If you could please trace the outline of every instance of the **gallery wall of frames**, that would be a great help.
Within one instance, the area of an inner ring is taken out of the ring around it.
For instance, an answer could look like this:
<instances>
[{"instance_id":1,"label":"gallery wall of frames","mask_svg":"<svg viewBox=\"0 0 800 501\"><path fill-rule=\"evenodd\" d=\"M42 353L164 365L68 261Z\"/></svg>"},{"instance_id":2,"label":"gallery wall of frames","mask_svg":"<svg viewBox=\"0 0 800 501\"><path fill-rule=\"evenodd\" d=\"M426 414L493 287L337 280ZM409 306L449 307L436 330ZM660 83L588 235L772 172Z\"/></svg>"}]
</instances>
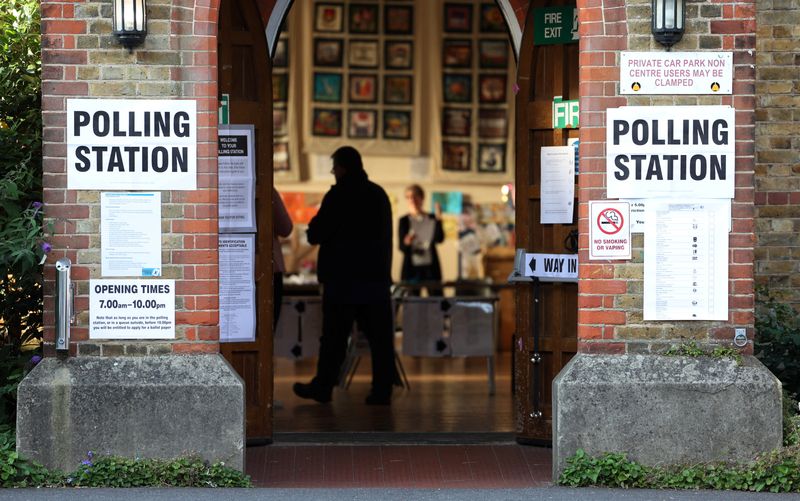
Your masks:
<instances>
[{"instance_id":1,"label":"gallery wall of frames","mask_svg":"<svg viewBox=\"0 0 800 501\"><path fill-rule=\"evenodd\" d=\"M513 146L510 127L513 93L513 60L504 19L494 1L480 0L456 2L420 0L319 0L294 3L291 21L278 39L273 65L275 172L290 174L296 170L295 151L299 154L330 154L336 147L350 143L366 155L422 157L433 158L438 172L471 173L497 176L508 172L508 148ZM296 129L302 138L302 148L293 148L290 137ZM300 115L299 128L291 129L287 126L295 114Z\"/></svg>"}]
</instances>

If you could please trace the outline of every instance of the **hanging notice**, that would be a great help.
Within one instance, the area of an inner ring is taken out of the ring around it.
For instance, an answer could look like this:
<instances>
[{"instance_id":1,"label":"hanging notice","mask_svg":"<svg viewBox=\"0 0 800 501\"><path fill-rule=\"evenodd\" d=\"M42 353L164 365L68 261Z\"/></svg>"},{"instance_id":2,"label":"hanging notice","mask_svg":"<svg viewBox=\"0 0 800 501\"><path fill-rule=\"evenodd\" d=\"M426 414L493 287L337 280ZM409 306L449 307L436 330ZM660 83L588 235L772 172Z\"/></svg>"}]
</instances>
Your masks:
<instances>
[{"instance_id":1,"label":"hanging notice","mask_svg":"<svg viewBox=\"0 0 800 501\"><path fill-rule=\"evenodd\" d=\"M541 206L540 223L544 224L555 223L572 224L574 216L574 211L575 155L573 146L561 146L557 147L541 147Z\"/></svg>"},{"instance_id":2,"label":"hanging notice","mask_svg":"<svg viewBox=\"0 0 800 501\"><path fill-rule=\"evenodd\" d=\"M219 279L220 323L220 342L250 342L255 341L256 325L254 267L255 251L255 235L249 234L220 234L219 239Z\"/></svg>"},{"instance_id":3,"label":"hanging notice","mask_svg":"<svg viewBox=\"0 0 800 501\"><path fill-rule=\"evenodd\" d=\"M101 267L103 276L161 276L161 193L133 193L103 192L101 196Z\"/></svg>"},{"instance_id":4,"label":"hanging notice","mask_svg":"<svg viewBox=\"0 0 800 501\"><path fill-rule=\"evenodd\" d=\"M631 259L630 210L628 202L608 201L589 201L590 209L589 256L590 260L609 259Z\"/></svg>"},{"instance_id":5,"label":"hanging notice","mask_svg":"<svg viewBox=\"0 0 800 501\"><path fill-rule=\"evenodd\" d=\"M647 219L650 223L645 240L644 287L644 320L728 320L728 231L724 218L727 213L724 200L705 200L694 203L686 203L664 200L647 200Z\"/></svg>"},{"instance_id":6,"label":"hanging notice","mask_svg":"<svg viewBox=\"0 0 800 501\"><path fill-rule=\"evenodd\" d=\"M707 198L733 198L735 165L735 109L727 106L631 106L607 109L607 190L609 198L648 198L659 197L684 199Z\"/></svg>"},{"instance_id":7,"label":"hanging notice","mask_svg":"<svg viewBox=\"0 0 800 501\"><path fill-rule=\"evenodd\" d=\"M318 356L320 344L319 340L322 332L322 303L320 297L284 297L280 315L273 337L274 356L298 360Z\"/></svg>"},{"instance_id":8,"label":"hanging notice","mask_svg":"<svg viewBox=\"0 0 800 501\"><path fill-rule=\"evenodd\" d=\"M90 283L89 324L89 339L175 339L175 281L158 279L108 280L91 279Z\"/></svg>"},{"instance_id":9,"label":"hanging notice","mask_svg":"<svg viewBox=\"0 0 800 501\"><path fill-rule=\"evenodd\" d=\"M620 94L672 95L679 94L731 94L733 71L732 52L632 52L622 51L620 59Z\"/></svg>"},{"instance_id":10,"label":"hanging notice","mask_svg":"<svg viewBox=\"0 0 800 501\"><path fill-rule=\"evenodd\" d=\"M255 162L254 125L230 125L220 126L218 138L218 181L219 231L227 233L256 233L255 198Z\"/></svg>"},{"instance_id":11,"label":"hanging notice","mask_svg":"<svg viewBox=\"0 0 800 501\"><path fill-rule=\"evenodd\" d=\"M495 349L495 310L494 303L490 301L464 301L458 300L450 310L450 344L452 356L493 356Z\"/></svg>"},{"instance_id":12,"label":"hanging notice","mask_svg":"<svg viewBox=\"0 0 800 501\"><path fill-rule=\"evenodd\" d=\"M90 99L67 99L67 188L87 190L196 190L197 113L195 100Z\"/></svg>"}]
</instances>

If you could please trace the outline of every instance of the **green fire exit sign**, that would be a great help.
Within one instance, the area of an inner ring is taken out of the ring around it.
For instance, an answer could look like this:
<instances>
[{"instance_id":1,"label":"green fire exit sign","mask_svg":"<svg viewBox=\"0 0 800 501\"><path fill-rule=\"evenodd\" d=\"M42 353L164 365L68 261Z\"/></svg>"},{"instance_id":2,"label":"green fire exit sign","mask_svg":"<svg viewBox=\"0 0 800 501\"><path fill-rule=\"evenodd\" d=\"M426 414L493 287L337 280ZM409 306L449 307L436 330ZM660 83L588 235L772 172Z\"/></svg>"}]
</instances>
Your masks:
<instances>
[{"instance_id":1,"label":"green fire exit sign","mask_svg":"<svg viewBox=\"0 0 800 501\"><path fill-rule=\"evenodd\" d=\"M536 8L534 11L534 45L563 44L578 42L578 27L577 8L569 6L561 6L557 7L552 7Z\"/></svg>"},{"instance_id":2,"label":"green fire exit sign","mask_svg":"<svg viewBox=\"0 0 800 501\"><path fill-rule=\"evenodd\" d=\"M553 98L552 109L552 125L554 129L573 128L579 127L579 100L570 100L564 101L560 95Z\"/></svg>"}]
</instances>

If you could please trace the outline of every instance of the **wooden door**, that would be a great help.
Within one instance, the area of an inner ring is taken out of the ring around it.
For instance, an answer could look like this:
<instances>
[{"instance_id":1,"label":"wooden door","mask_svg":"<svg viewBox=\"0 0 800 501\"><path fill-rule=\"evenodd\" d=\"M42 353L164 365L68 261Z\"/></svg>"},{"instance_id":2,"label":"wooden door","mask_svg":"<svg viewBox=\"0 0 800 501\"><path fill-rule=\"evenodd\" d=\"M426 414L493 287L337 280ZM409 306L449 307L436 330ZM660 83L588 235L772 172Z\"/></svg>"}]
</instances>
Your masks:
<instances>
[{"instance_id":1,"label":"wooden door","mask_svg":"<svg viewBox=\"0 0 800 501\"><path fill-rule=\"evenodd\" d=\"M569 5L568 0L533 0L528 10L519 58L517 82L520 88L516 98L516 219L517 247L539 253L577 253L577 242L572 245L570 232L577 232L577 185L575 189L575 215L572 224L540 224L541 197L540 150L542 146L565 146L570 137L578 137L578 129L554 129L552 125L552 103L554 97L562 96L564 100L578 99L578 44L534 46L533 11L537 7ZM577 283L542 283L517 285L517 345L514 349L516 422L517 440L522 443L549 443L552 435L552 380L577 351Z\"/></svg>"},{"instance_id":2,"label":"wooden door","mask_svg":"<svg viewBox=\"0 0 800 501\"><path fill-rule=\"evenodd\" d=\"M254 0L222 0L220 8L218 42L219 94L226 93L230 96L230 124L253 124L255 128L256 176L256 212L257 222L255 275L256 285L256 341L247 343L223 343L220 351L244 380L246 408L246 435L249 443L269 442L272 436L272 406L273 390L272 357L273 348L272 339L273 298L272 285L272 100L271 67L262 23Z\"/></svg>"}]
</instances>

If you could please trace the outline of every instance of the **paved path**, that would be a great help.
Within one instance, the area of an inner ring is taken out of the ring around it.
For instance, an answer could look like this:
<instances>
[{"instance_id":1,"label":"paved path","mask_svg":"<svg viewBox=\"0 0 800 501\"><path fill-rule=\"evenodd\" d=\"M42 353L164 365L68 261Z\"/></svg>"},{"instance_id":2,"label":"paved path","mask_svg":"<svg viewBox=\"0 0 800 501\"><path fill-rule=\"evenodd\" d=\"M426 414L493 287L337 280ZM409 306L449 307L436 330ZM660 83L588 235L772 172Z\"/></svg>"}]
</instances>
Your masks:
<instances>
[{"instance_id":1,"label":"paved path","mask_svg":"<svg viewBox=\"0 0 800 501\"><path fill-rule=\"evenodd\" d=\"M779 494L720 491L626 490L616 489L573 489L551 487L547 488L507 489L308 489L301 488L295 489L38 489L0 490L0 500L60 501L65 500L96 501L116 500L135 501L248 501L254 500L305 501L463 501L469 500L488 501L569 501L580 500L605 501L691 501L800 500L800 494Z\"/></svg>"}]
</instances>

